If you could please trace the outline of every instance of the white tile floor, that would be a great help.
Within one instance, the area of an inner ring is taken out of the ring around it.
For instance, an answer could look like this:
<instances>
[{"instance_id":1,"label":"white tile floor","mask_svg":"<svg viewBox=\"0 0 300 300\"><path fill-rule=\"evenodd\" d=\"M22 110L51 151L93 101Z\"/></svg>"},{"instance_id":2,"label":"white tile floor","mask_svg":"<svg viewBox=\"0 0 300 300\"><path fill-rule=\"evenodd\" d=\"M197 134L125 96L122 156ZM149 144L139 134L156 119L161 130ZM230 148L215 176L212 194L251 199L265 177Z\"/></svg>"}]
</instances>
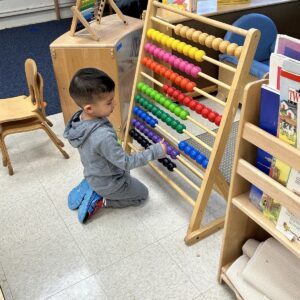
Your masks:
<instances>
[{"instance_id":1,"label":"white tile floor","mask_svg":"<svg viewBox=\"0 0 300 300\"><path fill-rule=\"evenodd\" d=\"M78 153L66 143L66 149L70 156L70 160L65 160L43 132L31 132L7 137L7 143L14 169L15 175L10 178L5 167L0 167L0 283L7 299L49 299L53 300L66 299L235 299L230 291L224 286L219 285L216 278L222 235L221 231L191 247L187 247L183 241L192 210L175 191L163 182L148 166L132 171L134 175L146 183L150 191L149 201L142 207L130 208L119 210L108 209L95 216L93 220L82 226L77 220L77 213L67 208L67 195L71 188L82 179L82 170ZM224 213L225 207L223 200L215 193L211 198L205 218L206 222ZM54 130L61 138L64 126L61 114L49 117L55 123Z\"/></svg>"}]
</instances>

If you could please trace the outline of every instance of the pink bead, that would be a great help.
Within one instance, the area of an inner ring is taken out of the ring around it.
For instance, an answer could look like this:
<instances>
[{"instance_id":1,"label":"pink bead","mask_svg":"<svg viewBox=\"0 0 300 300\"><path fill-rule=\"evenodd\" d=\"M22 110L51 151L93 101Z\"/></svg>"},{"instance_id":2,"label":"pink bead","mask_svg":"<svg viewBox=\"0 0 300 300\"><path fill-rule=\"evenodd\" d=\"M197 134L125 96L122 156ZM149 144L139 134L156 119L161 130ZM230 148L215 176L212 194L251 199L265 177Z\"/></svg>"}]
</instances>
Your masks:
<instances>
[{"instance_id":1,"label":"pink bead","mask_svg":"<svg viewBox=\"0 0 300 300\"><path fill-rule=\"evenodd\" d=\"M190 74L192 74L190 75L196 78L198 77L198 73L201 72L201 68L196 66L195 65L192 69Z\"/></svg>"},{"instance_id":2,"label":"pink bead","mask_svg":"<svg viewBox=\"0 0 300 300\"><path fill-rule=\"evenodd\" d=\"M157 47L156 46L152 44L149 48L149 53L152 54L153 54L154 51Z\"/></svg>"},{"instance_id":3,"label":"pink bead","mask_svg":"<svg viewBox=\"0 0 300 300\"><path fill-rule=\"evenodd\" d=\"M144 48L146 52L149 52L149 48L150 48L152 44L150 43L146 43Z\"/></svg>"},{"instance_id":4,"label":"pink bead","mask_svg":"<svg viewBox=\"0 0 300 300\"><path fill-rule=\"evenodd\" d=\"M185 70L185 68L188 63L188 62L183 60L180 64L179 67L179 68L183 73Z\"/></svg>"},{"instance_id":5,"label":"pink bead","mask_svg":"<svg viewBox=\"0 0 300 300\"><path fill-rule=\"evenodd\" d=\"M159 59L163 59L163 57L165 53L166 52L162 49L160 49L157 56Z\"/></svg>"},{"instance_id":6,"label":"pink bead","mask_svg":"<svg viewBox=\"0 0 300 300\"><path fill-rule=\"evenodd\" d=\"M179 68L180 62L181 64L182 59L177 57L174 62L174 64L173 64L175 68Z\"/></svg>"},{"instance_id":7,"label":"pink bead","mask_svg":"<svg viewBox=\"0 0 300 300\"><path fill-rule=\"evenodd\" d=\"M191 71L194 66L194 65L190 63L188 64L187 64L184 71L188 74L191 75Z\"/></svg>"},{"instance_id":8,"label":"pink bead","mask_svg":"<svg viewBox=\"0 0 300 300\"><path fill-rule=\"evenodd\" d=\"M156 57L158 57L158 54L160 50L160 48L157 48L153 51L153 55Z\"/></svg>"},{"instance_id":9,"label":"pink bead","mask_svg":"<svg viewBox=\"0 0 300 300\"><path fill-rule=\"evenodd\" d=\"M175 55L171 55L169 58L168 63L172 65L173 65L176 59L176 56Z\"/></svg>"},{"instance_id":10,"label":"pink bead","mask_svg":"<svg viewBox=\"0 0 300 300\"><path fill-rule=\"evenodd\" d=\"M166 54L164 54L162 59L166 62L168 62L169 58L171 55L170 53L166 52L164 53Z\"/></svg>"}]
</instances>

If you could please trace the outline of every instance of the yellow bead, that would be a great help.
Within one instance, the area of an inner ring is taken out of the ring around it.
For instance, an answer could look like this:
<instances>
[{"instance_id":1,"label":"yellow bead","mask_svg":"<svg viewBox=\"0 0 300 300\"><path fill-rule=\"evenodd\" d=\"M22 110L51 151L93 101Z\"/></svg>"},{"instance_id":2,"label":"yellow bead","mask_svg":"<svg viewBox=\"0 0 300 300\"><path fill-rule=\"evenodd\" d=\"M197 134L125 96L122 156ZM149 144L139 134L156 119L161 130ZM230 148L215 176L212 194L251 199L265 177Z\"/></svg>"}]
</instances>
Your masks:
<instances>
[{"instance_id":1,"label":"yellow bead","mask_svg":"<svg viewBox=\"0 0 300 300\"><path fill-rule=\"evenodd\" d=\"M223 40L222 38L217 38L213 40L212 44L212 48L217 51L219 51L219 47L221 43Z\"/></svg>"},{"instance_id":2,"label":"yellow bead","mask_svg":"<svg viewBox=\"0 0 300 300\"><path fill-rule=\"evenodd\" d=\"M208 36L208 34L206 33L202 33L199 37L199 38L198 42L202 45L205 45L205 41Z\"/></svg>"},{"instance_id":3,"label":"yellow bead","mask_svg":"<svg viewBox=\"0 0 300 300\"><path fill-rule=\"evenodd\" d=\"M177 49L177 45L178 45L180 41L175 39L174 40L171 45L172 49L176 51Z\"/></svg>"},{"instance_id":4,"label":"yellow bead","mask_svg":"<svg viewBox=\"0 0 300 300\"><path fill-rule=\"evenodd\" d=\"M173 42L175 39L171 37L168 37L168 39L166 43L166 46L169 48L171 48L171 46Z\"/></svg>"},{"instance_id":5,"label":"yellow bead","mask_svg":"<svg viewBox=\"0 0 300 300\"><path fill-rule=\"evenodd\" d=\"M229 44L226 50L227 54L230 55L234 55L234 53L236 49L238 46L236 43L233 43Z\"/></svg>"},{"instance_id":6,"label":"yellow bead","mask_svg":"<svg viewBox=\"0 0 300 300\"><path fill-rule=\"evenodd\" d=\"M177 24L174 29L174 31L176 35L180 35L180 29L184 26L181 24Z\"/></svg>"},{"instance_id":7,"label":"yellow bead","mask_svg":"<svg viewBox=\"0 0 300 300\"><path fill-rule=\"evenodd\" d=\"M189 50L188 54L191 59L194 59L195 58L195 54L198 49L196 47L193 47Z\"/></svg>"},{"instance_id":8,"label":"yellow bead","mask_svg":"<svg viewBox=\"0 0 300 300\"><path fill-rule=\"evenodd\" d=\"M189 28L186 33L186 37L189 41L190 40L192 39L192 35L196 30L193 28Z\"/></svg>"},{"instance_id":9,"label":"yellow bead","mask_svg":"<svg viewBox=\"0 0 300 300\"><path fill-rule=\"evenodd\" d=\"M189 28L188 26L183 26L180 30L180 36L184 37L185 38L186 37L186 33Z\"/></svg>"},{"instance_id":10,"label":"yellow bead","mask_svg":"<svg viewBox=\"0 0 300 300\"><path fill-rule=\"evenodd\" d=\"M185 45L183 49L183 53L185 56L189 56L189 54L188 54L190 49L193 47L190 45Z\"/></svg>"},{"instance_id":11,"label":"yellow bead","mask_svg":"<svg viewBox=\"0 0 300 300\"><path fill-rule=\"evenodd\" d=\"M198 43L199 37L200 36L202 32L198 30L196 31L192 34L192 40L197 43Z\"/></svg>"},{"instance_id":12,"label":"yellow bead","mask_svg":"<svg viewBox=\"0 0 300 300\"><path fill-rule=\"evenodd\" d=\"M164 35L163 33L159 32L158 33L156 37L156 41L159 43L161 43L161 40Z\"/></svg>"},{"instance_id":13,"label":"yellow bead","mask_svg":"<svg viewBox=\"0 0 300 300\"><path fill-rule=\"evenodd\" d=\"M151 39L154 39L152 37L154 32L156 31L152 28L150 29L148 29L147 33L147 37Z\"/></svg>"},{"instance_id":14,"label":"yellow bead","mask_svg":"<svg viewBox=\"0 0 300 300\"><path fill-rule=\"evenodd\" d=\"M231 42L225 40L221 42L219 46L219 50L221 53L225 53L227 48L227 47L230 43Z\"/></svg>"},{"instance_id":15,"label":"yellow bead","mask_svg":"<svg viewBox=\"0 0 300 300\"><path fill-rule=\"evenodd\" d=\"M205 54L206 53L202 50L197 50L195 54L195 59L197 62L201 62L203 61L203 57Z\"/></svg>"},{"instance_id":16,"label":"yellow bead","mask_svg":"<svg viewBox=\"0 0 300 300\"><path fill-rule=\"evenodd\" d=\"M235 50L234 55L236 58L240 58L240 57L242 50L243 47L242 46L238 46Z\"/></svg>"},{"instance_id":17,"label":"yellow bead","mask_svg":"<svg viewBox=\"0 0 300 300\"><path fill-rule=\"evenodd\" d=\"M209 48L212 48L212 43L215 38L216 40L216 37L212 35L209 35L205 40L205 46Z\"/></svg>"},{"instance_id":18,"label":"yellow bead","mask_svg":"<svg viewBox=\"0 0 300 300\"><path fill-rule=\"evenodd\" d=\"M156 41L157 35L160 33L157 31L155 31L151 33L151 36L152 40Z\"/></svg>"},{"instance_id":19,"label":"yellow bead","mask_svg":"<svg viewBox=\"0 0 300 300\"><path fill-rule=\"evenodd\" d=\"M183 51L183 49L186 45L187 44L183 42L179 42L179 44L177 46L177 51L180 53L184 52Z\"/></svg>"},{"instance_id":20,"label":"yellow bead","mask_svg":"<svg viewBox=\"0 0 300 300\"><path fill-rule=\"evenodd\" d=\"M167 41L169 38L169 36L165 35L164 35L161 40L161 44L165 46L167 42Z\"/></svg>"}]
</instances>

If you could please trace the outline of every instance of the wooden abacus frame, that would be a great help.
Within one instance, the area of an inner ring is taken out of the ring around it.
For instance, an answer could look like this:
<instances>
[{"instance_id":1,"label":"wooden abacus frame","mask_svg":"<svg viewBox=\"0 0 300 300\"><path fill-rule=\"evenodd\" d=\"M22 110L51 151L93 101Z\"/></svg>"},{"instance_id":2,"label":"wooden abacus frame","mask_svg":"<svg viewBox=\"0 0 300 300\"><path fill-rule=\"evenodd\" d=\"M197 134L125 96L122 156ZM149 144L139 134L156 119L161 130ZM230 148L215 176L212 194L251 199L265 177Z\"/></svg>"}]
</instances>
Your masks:
<instances>
[{"instance_id":1,"label":"wooden abacus frame","mask_svg":"<svg viewBox=\"0 0 300 300\"><path fill-rule=\"evenodd\" d=\"M235 114L239 103L238 92L239 87L244 86L257 46L260 36L260 32L255 29L246 30L198 15L176 9L155 0L149 0L148 5L138 62L134 83L134 87L131 99L124 143L125 150L130 153L130 149L137 150L132 145L132 140L128 132L132 129L132 114L136 93L137 84L144 78L148 79L153 83L159 86L163 85L145 72L146 70L142 63L142 59L145 54L144 46L147 39L147 33L149 29L154 28L158 25L163 25L186 38L215 49L219 49L240 58L236 68L230 67L223 63L209 57L201 52L196 52L202 54L199 60L204 60L233 72L234 76L230 87L218 80L202 73L201 76L219 85L224 86L229 90L228 98L226 103L198 88L192 88L195 92L206 97L222 106L224 110L222 118L217 134L213 135L215 140L212 148L206 145L211 152L208 165L203 175L204 169L182 152L176 159L184 165L201 179L202 183L198 190L198 195L195 201L162 171L156 167L154 163L148 164L160 175L176 190L180 193L183 198L194 207L189 226L185 240L186 244L190 245L224 227L224 217L219 218L204 226L200 227L213 186L227 201L228 193L228 184L219 170L219 167L225 148L232 126ZM220 37L214 44L215 37L187 27L183 30L181 25L173 25L157 17L157 8L164 9L187 17L194 20L222 29L226 31L231 31L245 37L244 45L240 47L227 41L223 41ZM178 142L166 131L159 126L154 129L163 134L164 138L173 145ZM206 128L200 121L189 118L197 125L211 134L211 131ZM195 59L195 52L197 49L189 56ZM195 141L199 142L199 139L194 137ZM206 144L202 140L200 145ZM193 138L186 130L189 137ZM190 162L195 163L194 167Z\"/></svg>"},{"instance_id":2,"label":"wooden abacus frame","mask_svg":"<svg viewBox=\"0 0 300 300\"><path fill-rule=\"evenodd\" d=\"M78 20L79 20L91 35L94 40L99 40L99 38L96 33L90 25L90 24L84 17L81 13L80 10L82 4L82 0L77 0L76 5L71 7L71 9L73 13L73 17L70 31L70 35L73 36L75 35L76 28ZM96 24L100 24L103 14L106 2L108 1L109 4L123 22L123 23L127 25L128 23L125 17L120 10L113 0L99 0L98 3L99 1L98 9L97 7L93 8L95 9L95 15L97 10ZM98 0L95 0L95 4L96 2Z\"/></svg>"}]
</instances>

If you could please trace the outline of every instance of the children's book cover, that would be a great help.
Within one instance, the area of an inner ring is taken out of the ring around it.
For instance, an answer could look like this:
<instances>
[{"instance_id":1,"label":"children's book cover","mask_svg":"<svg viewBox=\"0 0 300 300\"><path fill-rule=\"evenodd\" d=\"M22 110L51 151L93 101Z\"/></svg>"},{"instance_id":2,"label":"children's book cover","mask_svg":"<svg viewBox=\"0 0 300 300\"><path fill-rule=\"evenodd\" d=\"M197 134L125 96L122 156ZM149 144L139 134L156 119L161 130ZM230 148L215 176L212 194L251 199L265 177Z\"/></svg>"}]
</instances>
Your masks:
<instances>
[{"instance_id":1,"label":"children's book cover","mask_svg":"<svg viewBox=\"0 0 300 300\"><path fill-rule=\"evenodd\" d=\"M162 0L162 3L165 4L173 6L176 8L187 11L192 12L196 10L197 8L197 1L195 0Z\"/></svg>"}]
</instances>

